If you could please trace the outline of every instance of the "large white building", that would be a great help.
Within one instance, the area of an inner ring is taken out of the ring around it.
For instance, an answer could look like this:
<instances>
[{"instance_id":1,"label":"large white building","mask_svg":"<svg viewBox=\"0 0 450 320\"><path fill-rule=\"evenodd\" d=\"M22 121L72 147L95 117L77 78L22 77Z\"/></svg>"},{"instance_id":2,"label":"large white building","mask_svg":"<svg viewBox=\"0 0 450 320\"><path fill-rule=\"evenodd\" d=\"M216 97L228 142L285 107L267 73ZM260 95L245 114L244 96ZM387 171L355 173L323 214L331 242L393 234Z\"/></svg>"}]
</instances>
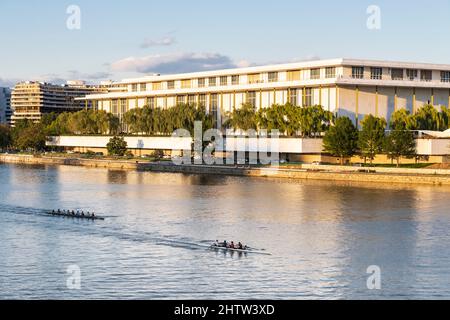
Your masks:
<instances>
[{"instance_id":1,"label":"large white building","mask_svg":"<svg viewBox=\"0 0 450 320\"><path fill-rule=\"evenodd\" d=\"M64 85L57 85L33 81L17 83L12 93L11 104L14 111L11 120L12 124L21 119L27 119L35 121L40 120L43 114L55 112L54 113L77 111L85 107L85 103L75 100L76 97L82 97L90 93L97 92L105 92L104 89L98 86L91 86L87 85L82 81L69 81Z\"/></svg>"},{"instance_id":2,"label":"large white building","mask_svg":"<svg viewBox=\"0 0 450 320\"><path fill-rule=\"evenodd\" d=\"M216 117L219 128L226 113L240 107L245 102L253 104L256 109L268 107L275 103L280 104L291 103L300 106L322 105L326 109L342 116L348 116L358 124L368 113L388 119L394 111L403 108L414 112L425 104L450 106L450 65L346 59L335 59L245 68L171 75L155 75L133 79L128 79L112 84L108 93L92 94L80 99L93 106L120 116L130 109L147 105L153 107L168 108L180 103L202 104Z\"/></svg>"}]
</instances>

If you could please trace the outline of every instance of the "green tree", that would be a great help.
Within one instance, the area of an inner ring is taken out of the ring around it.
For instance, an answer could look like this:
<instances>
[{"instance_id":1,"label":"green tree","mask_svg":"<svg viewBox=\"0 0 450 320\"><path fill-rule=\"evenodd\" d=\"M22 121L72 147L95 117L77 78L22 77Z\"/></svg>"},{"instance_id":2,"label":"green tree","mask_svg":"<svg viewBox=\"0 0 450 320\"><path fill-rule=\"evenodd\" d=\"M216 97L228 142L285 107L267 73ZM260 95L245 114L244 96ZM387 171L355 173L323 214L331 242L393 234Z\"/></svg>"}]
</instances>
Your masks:
<instances>
[{"instance_id":1,"label":"green tree","mask_svg":"<svg viewBox=\"0 0 450 320\"><path fill-rule=\"evenodd\" d=\"M439 131L445 126L442 122L442 117L438 110L432 105L425 105L420 108L414 116L416 127L413 129L418 130L424 130Z\"/></svg>"},{"instance_id":2,"label":"green tree","mask_svg":"<svg viewBox=\"0 0 450 320\"><path fill-rule=\"evenodd\" d=\"M107 120L108 128L107 132L104 132L104 134L108 134L117 135L121 131L120 120L118 117L110 113L108 113L107 116Z\"/></svg>"},{"instance_id":3,"label":"green tree","mask_svg":"<svg viewBox=\"0 0 450 320\"><path fill-rule=\"evenodd\" d=\"M13 142L14 147L22 151L31 150L36 151L40 151L44 150L46 143L46 137L42 123L34 123L29 120L24 120L17 122L12 132Z\"/></svg>"},{"instance_id":4,"label":"green tree","mask_svg":"<svg viewBox=\"0 0 450 320\"><path fill-rule=\"evenodd\" d=\"M442 128L440 128L444 131L450 128L450 108L443 106L442 105L440 115L442 126Z\"/></svg>"},{"instance_id":5,"label":"green tree","mask_svg":"<svg viewBox=\"0 0 450 320\"><path fill-rule=\"evenodd\" d=\"M384 146L384 150L390 159L394 160L395 159L397 163L397 167L401 166L400 165L400 161L401 157L413 158L416 154L416 143L412 132L405 130L393 130L385 139Z\"/></svg>"},{"instance_id":6,"label":"green tree","mask_svg":"<svg viewBox=\"0 0 450 320\"><path fill-rule=\"evenodd\" d=\"M4 125L0 125L0 149L3 151L9 147L11 143L11 131L9 127Z\"/></svg>"},{"instance_id":7,"label":"green tree","mask_svg":"<svg viewBox=\"0 0 450 320\"><path fill-rule=\"evenodd\" d=\"M282 133L288 136L296 136L299 132L302 137L314 137L326 131L333 122L334 118L333 113L324 110L322 106L300 107L288 103L284 105L273 105L269 108L260 109L257 113L256 117L257 127L261 129L265 129L269 130L277 129Z\"/></svg>"},{"instance_id":8,"label":"green tree","mask_svg":"<svg viewBox=\"0 0 450 320\"><path fill-rule=\"evenodd\" d=\"M256 114L254 106L252 104L244 103L240 109L235 109L231 112L227 114L228 120L223 124L227 128L232 128L235 130L242 129L240 130L246 131L252 129L256 130L257 128Z\"/></svg>"},{"instance_id":9,"label":"green tree","mask_svg":"<svg viewBox=\"0 0 450 320\"><path fill-rule=\"evenodd\" d=\"M410 110L403 109L399 109L391 115L390 122L390 128L393 130L415 130L417 126L414 116L408 111Z\"/></svg>"},{"instance_id":10,"label":"green tree","mask_svg":"<svg viewBox=\"0 0 450 320\"><path fill-rule=\"evenodd\" d=\"M378 118L371 115L367 115L364 119L362 123L362 129L359 133L358 142L358 146L361 153L366 162L367 157L370 161L371 165L376 155L382 153L385 136L386 121L382 118Z\"/></svg>"},{"instance_id":11,"label":"green tree","mask_svg":"<svg viewBox=\"0 0 450 320\"><path fill-rule=\"evenodd\" d=\"M44 129L46 134L50 136L55 136L60 135L69 134L73 133L70 128L69 125L69 120L72 114L67 112L66 112L59 114L56 119L49 124L48 123Z\"/></svg>"},{"instance_id":12,"label":"green tree","mask_svg":"<svg viewBox=\"0 0 450 320\"><path fill-rule=\"evenodd\" d=\"M142 113L141 109L137 108L135 108L130 110L124 114L123 119L124 123L128 126L128 131L131 133L135 134L144 132L142 129L141 120L142 122Z\"/></svg>"},{"instance_id":13,"label":"green tree","mask_svg":"<svg viewBox=\"0 0 450 320\"><path fill-rule=\"evenodd\" d=\"M342 117L337 119L335 125L331 127L326 133L323 140L324 147L324 151L325 151L333 155L333 156L340 157L340 162L342 166L344 163L344 159L352 156L356 153L357 149L358 133L356 128L352 122L348 117Z\"/></svg>"},{"instance_id":14,"label":"green tree","mask_svg":"<svg viewBox=\"0 0 450 320\"><path fill-rule=\"evenodd\" d=\"M113 136L115 137L111 138L107 145L107 148L109 155L118 156L124 156L127 151L128 145L127 147L127 143L123 137Z\"/></svg>"},{"instance_id":15,"label":"green tree","mask_svg":"<svg viewBox=\"0 0 450 320\"><path fill-rule=\"evenodd\" d=\"M304 137L313 137L320 133L327 131L333 122L334 121L334 117L333 113L325 110L319 105L309 107L301 108L300 111L300 116L299 120L303 138Z\"/></svg>"},{"instance_id":16,"label":"green tree","mask_svg":"<svg viewBox=\"0 0 450 320\"><path fill-rule=\"evenodd\" d=\"M261 109L256 113L254 111L248 110L250 114L251 111L254 116L255 126L256 127L248 129L255 129L259 127L259 129L265 129L269 131L274 130L278 130L282 133L286 133L289 135L286 131L290 131L289 128L289 119L287 115L287 109L289 106L275 104L270 107Z\"/></svg>"}]
</instances>

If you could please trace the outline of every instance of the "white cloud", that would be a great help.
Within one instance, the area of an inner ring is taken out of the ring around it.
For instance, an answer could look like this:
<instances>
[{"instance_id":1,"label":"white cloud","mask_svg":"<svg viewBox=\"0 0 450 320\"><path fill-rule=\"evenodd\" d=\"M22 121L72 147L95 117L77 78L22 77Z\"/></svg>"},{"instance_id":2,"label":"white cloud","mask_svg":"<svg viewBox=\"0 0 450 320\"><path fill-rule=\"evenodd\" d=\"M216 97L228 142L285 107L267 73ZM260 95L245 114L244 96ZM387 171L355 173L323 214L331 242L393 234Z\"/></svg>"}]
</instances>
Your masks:
<instances>
[{"instance_id":1,"label":"white cloud","mask_svg":"<svg viewBox=\"0 0 450 320\"><path fill-rule=\"evenodd\" d=\"M72 70L68 71L68 77L72 80L104 80L111 77L112 75L111 73L107 72L102 72L102 71L90 73L83 73L75 70Z\"/></svg>"},{"instance_id":2,"label":"white cloud","mask_svg":"<svg viewBox=\"0 0 450 320\"><path fill-rule=\"evenodd\" d=\"M159 46L169 46L173 45L176 41L177 40L173 37L171 36L167 36L160 39L147 39L142 43L140 47L144 49L147 48Z\"/></svg>"},{"instance_id":3,"label":"white cloud","mask_svg":"<svg viewBox=\"0 0 450 320\"><path fill-rule=\"evenodd\" d=\"M112 71L127 72L152 73L162 73L166 74L191 72L233 68L238 66L238 64L234 63L231 58L217 53L172 53L168 54L163 54L151 55L143 57L129 57L115 62L111 64Z\"/></svg>"},{"instance_id":4,"label":"white cloud","mask_svg":"<svg viewBox=\"0 0 450 320\"><path fill-rule=\"evenodd\" d=\"M110 78L112 74L108 72L103 72L83 73L75 70L71 70L64 74L60 74L52 73L40 75L31 76L26 78L10 78L8 79L4 78L0 78L0 87L8 87L13 88L17 83L25 81L34 81L43 82L60 85L66 84L67 80L84 80L88 82L97 82L100 80L106 80Z\"/></svg>"}]
</instances>

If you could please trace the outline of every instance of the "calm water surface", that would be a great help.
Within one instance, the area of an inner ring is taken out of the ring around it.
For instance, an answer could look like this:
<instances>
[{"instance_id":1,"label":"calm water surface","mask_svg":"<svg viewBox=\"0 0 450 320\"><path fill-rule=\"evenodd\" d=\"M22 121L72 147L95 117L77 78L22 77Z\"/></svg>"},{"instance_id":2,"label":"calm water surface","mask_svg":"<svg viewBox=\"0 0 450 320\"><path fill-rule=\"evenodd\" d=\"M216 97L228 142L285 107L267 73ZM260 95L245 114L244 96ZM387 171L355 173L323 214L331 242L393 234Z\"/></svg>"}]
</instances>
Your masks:
<instances>
[{"instance_id":1,"label":"calm water surface","mask_svg":"<svg viewBox=\"0 0 450 320\"><path fill-rule=\"evenodd\" d=\"M70 167L0 165L0 299L74 299L78 298L101 299L115 298L132 299L307 299L371 299L450 298L450 189L445 187L417 186L402 186L254 179L245 178L126 172ZM272 256L226 254L213 252L199 247L216 239L241 240L254 247L272 252ZM45 216L45 210L56 208L93 210L108 217L104 222L78 221ZM382 290L367 290L367 267L375 264L381 268ZM81 290L67 289L67 267L77 264L81 270Z\"/></svg>"}]
</instances>

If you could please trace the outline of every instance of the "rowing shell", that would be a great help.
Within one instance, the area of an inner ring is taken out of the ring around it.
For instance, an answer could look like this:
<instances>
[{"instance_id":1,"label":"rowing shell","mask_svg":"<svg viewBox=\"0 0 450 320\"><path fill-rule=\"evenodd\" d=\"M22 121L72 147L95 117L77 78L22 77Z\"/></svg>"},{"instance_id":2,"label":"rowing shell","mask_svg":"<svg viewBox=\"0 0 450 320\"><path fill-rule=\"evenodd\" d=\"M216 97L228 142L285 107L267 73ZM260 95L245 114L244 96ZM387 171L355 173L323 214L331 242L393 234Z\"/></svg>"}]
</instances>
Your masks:
<instances>
[{"instance_id":1,"label":"rowing shell","mask_svg":"<svg viewBox=\"0 0 450 320\"><path fill-rule=\"evenodd\" d=\"M219 250L227 252L232 252L247 253L265 255L270 255L272 254L264 251L253 250L249 249L236 249L212 245L208 247L212 250Z\"/></svg>"},{"instance_id":2,"label":"rowing shell","mask_svg":"<svg viewBox=\"0 0 450 320\"><path fill-rule=\"evenodd\" d=\"M77 219L95 220L105 220L105 218L96 216L95 217L89 216L74 215L70 214L54 213L49 212L47 215L59 217L63 217Z\"/></svg>"}]
</instances>

